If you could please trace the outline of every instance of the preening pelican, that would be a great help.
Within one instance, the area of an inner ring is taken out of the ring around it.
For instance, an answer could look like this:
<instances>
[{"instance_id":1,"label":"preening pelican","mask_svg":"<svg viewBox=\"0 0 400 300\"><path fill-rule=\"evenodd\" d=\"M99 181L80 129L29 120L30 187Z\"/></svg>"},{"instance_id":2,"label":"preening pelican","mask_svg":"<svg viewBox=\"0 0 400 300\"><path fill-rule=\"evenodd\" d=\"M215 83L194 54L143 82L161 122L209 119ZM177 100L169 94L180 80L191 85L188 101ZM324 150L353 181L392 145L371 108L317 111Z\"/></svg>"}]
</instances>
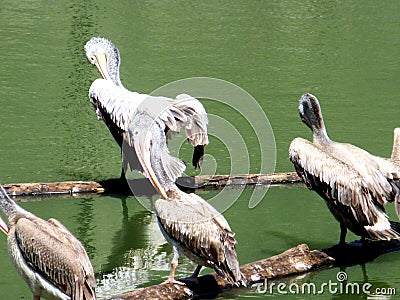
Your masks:
<instances>
[{"instance_id":1,"label":"preening pelican","mask_svg":"<svg viewBox=\"0 0 400 300\"><path fill-rule=\"evenodd\" d=\"M135 116L130 124L126 139L131 142L146 175L162 197L155 202L155 208L160 228L165 238L172 245L173 250L170 274L167 283L182 283L175 280L174 276L180 254L184 254L198 265L192 277L196 279L202 266L212 267L220 275L225 277L231 284L236 285L244 284L244 278L240 271L235 247L236 241L233 233L225 218L203 199L195 194L187 194L178 189L174 182L177 177L184 171L185 166L181 160L170 155L167 147L164 133L165 125L152 117L145 111L139 111Z\"/></svg>"},{"instance_id":2,"label":"preening pelican","mask_svg":"<svg viewBox=\"0 0 400 300\"><path fill-rule=\"evenodd\" d=\"M208 143L207 127L208 123L207 114L203 106L197 99L185 94L180 94L174 99L168 100L174 102L174 106L187 115L186 123L180 125L185 131L186 136L189 143L194 146L194 151L192 159L192 163L195 168L200 168L204 152L204 148ZM124 98L124 102L118 99L119 92L115 89L116 93L113 98L115 100L111 102L97 94L95 87L99 88L99 81L96 86L92 86L89 92L89 96L97 112L97 114L106 124L117 143L121 148L122 142L122 135L125 130L120 124L127 125L126 121L131 119L131 112L137 108L141 101L143 94L134 93L128 98ZM122 93L131 93L121 83L119 70L121 59L118 49L107 39L94 37L87 42L85 46L85 52L88 59L91 64L95 65L103 78L110 81L120 88ZM157 99L165 99L165 97L153 97L154 104L158 105ZM178 131L169 127L166 123L166 131Z\"/></svg>"},{"instance_id":3,"label":"preening pelican","mask_svg":"<svg viewBox=\"0 0 400 300\"><path fill-rule=\"evenodd\" d=\"M33 295L33 300L38 300L42 297L46 299L80 300L85 299L96 299L95 289L96 283L92 266L83 245L58 221L54 219L45 221L20 207L9 196L0 184L0 207L7 218L9 223L9 230L2 219L0 225L1 230L8 235L8 251L10 258L20 275L28 285Z\"/></svg>"},{"instance_id":4,"label":"preening pelican","mask_svg":"<svg viewBox=\"0 0 400 300\"><path fill-rule=\"evenodd\" d=\"M130 149L122 149L124 136L135 113L140 109L148 112L152 118L162 122L164 127L173 132L178 132L183 128L187 133L187 137L190 130L190 138L187 139L192 143L199 143L206 140L208 141L207 128L204 122L204 115L200 115L196 114L195 103L189 95L186 99L182 94L179 101L174 100L166 97L156 96L152 96L129 91L118 87L108 80L102 79L96 79L92 84L89 91L89 96L96 109L97 116L105 121L111 132L123 151L127 154ZM130 160L131 169L139 169L137 163ZM195 151L194 155L201 153L197 160L198 164L203 152ZM203 148L196 147L195 149Z\"/></svg>"},{"instance_id":5,"label":"preening pelican","mask_svg":"<svg viewBox=\"0 0 400 300\"><path fill-rule=\"evenodd\" d=\"M316 191L325 201L329 209L340 224L341 229L340 244L345 244L345 240L347 229L364 238L387 240L393 238L400 238L400 224L389 220L384 208L385 203L395 201L397 214L400 215L400 169L386 159L371 155L366 151L350 144L346 144L333 141L328 137L324 123L318 99L310 94L304 94L299 101L299 112L301 119L313 132L313 143L298 137L292 141L289 151L290 160L294 165L297 172L309 189Z\"/></svg>"}]
</instances>

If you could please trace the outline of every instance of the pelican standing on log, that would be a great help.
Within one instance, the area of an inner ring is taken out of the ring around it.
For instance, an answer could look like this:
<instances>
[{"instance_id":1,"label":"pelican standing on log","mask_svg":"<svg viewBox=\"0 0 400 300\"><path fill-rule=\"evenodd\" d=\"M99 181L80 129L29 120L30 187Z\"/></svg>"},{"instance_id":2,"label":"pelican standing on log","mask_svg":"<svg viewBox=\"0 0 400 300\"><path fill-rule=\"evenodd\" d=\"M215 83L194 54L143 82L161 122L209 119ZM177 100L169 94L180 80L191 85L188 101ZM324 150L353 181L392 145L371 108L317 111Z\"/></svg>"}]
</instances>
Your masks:
<instances>
[{"instance_id":1,"label":"pelican standing on log","mask_svg":"<svg viewBox=\"0 0 400 300\"><path fill-rule=\"evenodd\" d=\"M390 221L385 212L384 204L395 201L397 215L400 215L400 168L396 166L389 160L372 155L366 151L350 144L341 143L333 141L328 137L324 123L318 99L313 94L304 94L299 101L299 113L302 121L313 131L313 143L298 137L290 144L289 156L298 174L306 184L308 188L317 192L325 201L329 209L340 224L341 231L339 244L344 245L347 229L364 238L383 240L396 239L400 238L400 223Z\"/></svg>"},{"instance_id":2,"label":"pelican standing on log","mask_svg":"<svg viewBox=\"0 0 400 300\"><path fill-rule=\"evenodd\" d=\"M102 77L120 88L120 92L115 89L116 93L112 101L102 97L98 90L103 90L107 87L100 87L104 82L98 81L92 85L89 91L89 96L99 118L103 120L118 144L121 148L123 140L122 136L129 124L132 113L140 104L144 96L151 97L147 95L131 92L124 87L120 79L120 64L121 60L119 51L108 39L95 37L87 42L84 48L87 57L90 63L96 66ZM196 99L186 94L180 94L174 99L168 99L173 102L174 107L187 115L186 123L181 123L178 129L166 126L165 132L172 131L178 131L183 128L189 143L194 146L194 150L192 160L192 165L196 168L200 168L204 152L204 148L208 143L207 127L208 123L207 114L202 104ZM117 98L120 93L122 94L131 93L131 97L125 97L123 101ZM158 99L164 99L167 97L153 97L156 106Z\"/></svg>"},{"instance_id":3,"label":"pelican standing on log","mask_svg":"<svg viewBox=\"0 0 400 300\"><path fill-rule=\"evenodd\" d=\"M171 269L167 283L182 283L174 279L175 272L181 252L198 265L191 278L196 280L202 266L212 267L217 273L225 278L233 285L245 284L245 280L240 270L235 247L236 242L234 234L225 218L201 197L183 192L174 184L175 180L185 169L184 163L177 158L170 155L167 147L164 133L165 125L151 117L146 111L139 111L132 120L126 138L133 146L146 175L161 196L155 203L155 209L160 229L166 239L173 246Z\"/></svg>"},{"instance_id":4,"label":"pelican standing on log","mask_svg":"<svg viewBox=\"0 0 400 300\"><path fill-rule=\"evenodd\" d=\"M8 196L4 188L0 184L0 208L9 221L9 229L1 218L0 229L7 234L8 251L10 258L20 275L28 285L33 295L33 300L38 300L42 297L46 299L79 300L96 300L95 292L96 284L93 269L84 247L59 221L52 219L45 221L20 207Z\"/></svg>"}]
</instances>

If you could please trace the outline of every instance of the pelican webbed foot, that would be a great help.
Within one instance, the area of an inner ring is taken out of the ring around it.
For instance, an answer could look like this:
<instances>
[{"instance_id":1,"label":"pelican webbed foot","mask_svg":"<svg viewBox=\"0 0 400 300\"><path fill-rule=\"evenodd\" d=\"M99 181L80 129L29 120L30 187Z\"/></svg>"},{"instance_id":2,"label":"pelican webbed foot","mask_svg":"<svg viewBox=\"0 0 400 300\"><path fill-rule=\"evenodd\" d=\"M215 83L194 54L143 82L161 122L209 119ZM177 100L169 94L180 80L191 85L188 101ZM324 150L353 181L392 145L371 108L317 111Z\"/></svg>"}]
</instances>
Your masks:
<instances>
[{"instance_id":1,"label":"pelican webbed foot","mask_svg":"<svg viewBox=\"0 0 400 300\"><path fill-rule=\"evenodd\" d=\"M175 278L167 277L169 278L162 283L167 284L174 284L183 285L181 286L187 285L183 282L178 280L173 279Z\"/></svg>"}]
</instances>

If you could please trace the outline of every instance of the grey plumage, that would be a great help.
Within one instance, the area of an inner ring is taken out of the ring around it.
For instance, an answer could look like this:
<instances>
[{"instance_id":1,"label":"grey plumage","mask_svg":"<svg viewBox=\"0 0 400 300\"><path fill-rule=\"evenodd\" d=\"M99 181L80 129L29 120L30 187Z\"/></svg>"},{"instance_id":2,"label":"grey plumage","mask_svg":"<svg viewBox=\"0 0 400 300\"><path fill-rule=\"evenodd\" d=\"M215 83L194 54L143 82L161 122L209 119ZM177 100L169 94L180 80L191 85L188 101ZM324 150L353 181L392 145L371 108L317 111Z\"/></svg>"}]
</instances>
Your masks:
<instances>
[{"instance_id":1,"label":"grey plumage","mask_svg":"<svg viewBox=\"0 0 400 300\"><path fill-rule=\"evenodd\" d=\"M45 221L18 206L6 193L4 189L0 184L0 206L9 221L8 250L10 258L20 275L26 282L32 292L34 299L39 299L43 297L47 299L92 299L96 299L95 289L96 283L92 266L83 245L58 221L54 219Z\"/></svg>"},{"instance_id":2,"label":"grey plumage","mask_svg":"<svg viewBox=\"0 0 400 300\"><path fill-rule=\"evenodd\" d=\"M195 194L187 194L178 189L174 182L175 180L185 168L184 164L178 159L170 155L166 143L163 124L154 120L147 112L140 112L134 117L128 130L129 136L146 175L150 180L162 197L154 203L161 231L167 240L173 247L173 257L169 282L174 282L174 274L178 261L180 252L184 254L200 266L212 267L219 274L223 276L232 284L239 285L245 283L244 276L240 273L239 264L235 248L236 242L234 235L225 218L203 199ZM200 268L197 268L193 276L197 277Z\"/></svg>"},{"instance_id":3,"label":"grey plumage","mask_svg":"<svg viewBox=\"0 0 400 300\"><path fill-rule=\"evenodd\" d=\"M391 222L385 212L384 205L395 200L396 210L399 216L400 185L399 187L400 169L393 164L389 160L372 155L366 151L350 144L334 142L328 137L317 98L310 94L304 94L299 103L299 111L301 119L313 131L313 142L298 138L294 139L290 145L289 156L297 172L309 188L317 192L325 201L331 212L342 226L341 243L345 243L346 228L363 237L375 239L387 239L400 237L397 224Z\"/></svg>"},{"instance_id":4,"label":"grey plumage","mask_svg":"<svg viewBox=\"0 0 400 300\"><path fill-rule=\"evenodd\" d=\"M167 240L173 245L175 244L179 250L197 264L212 268L220 275L227 279L231 284L238 285L243 280L240 270L237 255L235 249L236 242L234 233L231 229L225 218L203 199L195 194L186 194L180 191L170 189L167 193L169 198L156 200L155 206L157 217L162 231Z\"/></svg>"}]
</instances>

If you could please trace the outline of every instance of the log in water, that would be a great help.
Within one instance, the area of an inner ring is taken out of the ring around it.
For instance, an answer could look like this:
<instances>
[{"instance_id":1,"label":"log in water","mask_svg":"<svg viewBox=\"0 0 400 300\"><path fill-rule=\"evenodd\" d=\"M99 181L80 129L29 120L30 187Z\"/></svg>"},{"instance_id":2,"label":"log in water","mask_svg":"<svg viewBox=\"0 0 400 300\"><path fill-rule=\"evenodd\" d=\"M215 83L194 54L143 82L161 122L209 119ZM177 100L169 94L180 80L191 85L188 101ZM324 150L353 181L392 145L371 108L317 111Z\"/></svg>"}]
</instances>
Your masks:
<instances>
[{"instance_id":1,"label":"log in water","mask_svg":"<svg viewBox=\"0 0 400 300\"><path fill-rule=\"evenodd\" d=\"M323 252L318 250L311 251L306 244L301 244L282 253L274 256L244 265L240 268L248 283L247 286L262 282L266 279L276 279L291 275L299 274L334 265L335 260ZM185 279L180 280L186 283L185 286L174 284L161 284L140 289L110 298L108 300L113 300L122 299L126 300L141 299L153 299L157 300L168 299L190 299L207 294L209 298L213 294L218 294L232 287L226 279L214 273L215 274L206 275L199 277L197 283L185 281Z\"/></svg>"},{"instance_id":2,"label":"log in water","mask_svg":"<svg viewBox=\"0 0 400 300\"><path fill-rule=\"evenodd\" d=\"M266 289L261 285L265 284L265 280L276 280L284 277L296 275L337 266L349 266L357 264L363 265L386 253L400 250L400 243L398 240L384 241L367 241L354 241L345 245L335 245L329 248L320 250L310 250L306 244L301 244L277 255L241 266L241 271L248 283L247 287ZM169 299L190 299L200 297L205 297L210 298L232 288L233 288L224 278L214 273L209 275L200 276L197 283L180 279L187 284L184 286L173 284L161 284L147 287L110 298L107 300L113 300L122 299L126 300L141 299L154 299L158 300Z\"/></svg>"},{"instance_id":3,"label":"log in water","mask_svg":"<svg viewBox=\"0 0 400 300\"><path fill-rule=\"evenodd\" d=\"M28 195L66 194L89 193L101 193L106 192L122 194L130 194L131 192L125 181L118 179L111 179L102 181L71 181L48 183L27 183L5 184L4 187L9 195L17 196ZM262 174L226 175L205 175L190 177L184 177L178 178L177 183L180 187L188 189L209 188L220 188L228 186L264 186L270 184L283 184L300 182L300 179L295 172L288 172L286 173ZM133 186L137 182L136 186L144 187L143 194L148 189L152 190L151 185L147 184L147 179L136 179L131 181Z\"/></svg>"}]
</instances>

